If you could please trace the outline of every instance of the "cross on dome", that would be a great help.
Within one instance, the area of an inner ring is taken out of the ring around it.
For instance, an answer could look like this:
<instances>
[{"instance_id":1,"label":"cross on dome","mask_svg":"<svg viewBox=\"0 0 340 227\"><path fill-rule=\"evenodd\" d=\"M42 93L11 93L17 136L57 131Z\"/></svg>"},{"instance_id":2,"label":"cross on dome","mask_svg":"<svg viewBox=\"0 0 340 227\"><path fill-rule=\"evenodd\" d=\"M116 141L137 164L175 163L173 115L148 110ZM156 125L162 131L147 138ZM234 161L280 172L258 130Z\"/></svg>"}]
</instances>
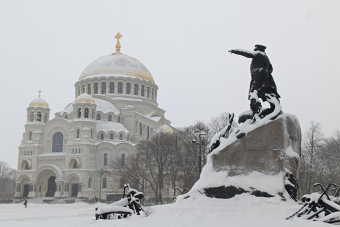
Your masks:
<instances>
[{"instance_id":1,"label":"cross on dome","mask_svg":"<svg viewBox=\"0 0 340 227\"><path fill-rule=\"evenodd\" d=\"M41 92L43 91L40 90L38 91L39 95L39 99L41 96Z\"/></svg>"},{"instance_id":2,"label":"cross on dome","mask_svg":"<svg viewBox=\"0 0 340 227\"><path fill-rule=\"evenodd\" d=\"M116 36L114 38L118 39L117 40L117 43L115 47L116 47L116 53L120 53L120 49L121 47L119 39L123 37L119 32L118 32Z\"/></svg>"}]
</instances>

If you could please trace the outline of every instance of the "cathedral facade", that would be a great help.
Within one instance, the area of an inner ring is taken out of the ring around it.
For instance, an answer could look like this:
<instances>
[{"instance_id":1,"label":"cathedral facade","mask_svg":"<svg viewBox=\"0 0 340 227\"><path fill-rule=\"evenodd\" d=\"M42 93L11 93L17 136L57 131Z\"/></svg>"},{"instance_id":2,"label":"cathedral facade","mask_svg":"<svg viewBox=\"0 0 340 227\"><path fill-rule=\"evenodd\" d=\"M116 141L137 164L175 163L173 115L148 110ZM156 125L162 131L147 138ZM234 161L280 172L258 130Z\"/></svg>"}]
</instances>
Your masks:
<instances>
[{"instance_id":1,"label":"cathedral facade","mask_svg":"<svg viewBox=\"0 0 340 227\"><path fill-rule=\"evenodd\" d=\"M105 171L112 161L118 161L125 166L126 159L135 152L137 143L141 140L149 139L159 132L165 132L172 133L174 129L170 127L171 122L164 117L165 111L157 106L157 87L151 74L145 66L136 59L121 53L119 40L121 36L118 32L117 37L116 53L99 58L86 67L75 84L75 100L66 106L65 110L55 113L55 118L51 119L49 105L40 95L30 103L27 109L27 121L22 141L19 147L18 166L15 197L19 198L48 197L62 198L69 197L90 198L97 197L101 188L103 198L110 192L122 190L122 179L115 179L106 174L101 177L98 170Z\"/></svg>"}]
</instances>

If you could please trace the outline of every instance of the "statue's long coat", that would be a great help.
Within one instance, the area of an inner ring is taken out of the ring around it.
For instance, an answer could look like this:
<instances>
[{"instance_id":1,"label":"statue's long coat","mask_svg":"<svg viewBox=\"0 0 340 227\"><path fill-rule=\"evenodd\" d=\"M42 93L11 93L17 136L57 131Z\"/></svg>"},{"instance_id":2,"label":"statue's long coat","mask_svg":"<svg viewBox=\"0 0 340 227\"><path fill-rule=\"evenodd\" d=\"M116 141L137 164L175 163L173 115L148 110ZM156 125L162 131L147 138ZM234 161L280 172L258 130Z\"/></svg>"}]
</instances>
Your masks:
<instances>
[{"instance_id":1,"label":"statue's long coat","mask_svg":"<svg viewBox=\"0 0 340 227\"><path fill-rule=\"evenodd\" d=\"M261 51L257 51L235 50L231 50L231 53L237 54L248 58L252 58L252 60L250 69L251 73L251 79L249 91L249 94L257 90L258 94L257 93L258 97L265 101L267 100L265 94L275 94L277 98L281 98L277 91L277 87L271 74L273 70L273 68L266 53ZM248 100L249 96L248 94Z\"/></svg>"}]
</instances>

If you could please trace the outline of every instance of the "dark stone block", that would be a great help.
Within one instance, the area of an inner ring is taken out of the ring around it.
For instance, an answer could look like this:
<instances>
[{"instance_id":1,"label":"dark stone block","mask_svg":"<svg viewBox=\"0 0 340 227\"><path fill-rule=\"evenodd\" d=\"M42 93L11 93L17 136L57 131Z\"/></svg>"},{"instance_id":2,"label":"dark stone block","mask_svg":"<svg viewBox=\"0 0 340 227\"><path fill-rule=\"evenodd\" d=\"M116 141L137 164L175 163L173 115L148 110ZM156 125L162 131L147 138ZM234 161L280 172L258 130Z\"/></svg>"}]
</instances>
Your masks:
<instances>
[{"instance_id":1,"label":"dark stone block","mask_svg":"<svg viewBox=\"0 0 340 227\"><path fill-rule=\"evenodd\" d=\"M230 186L224 187L226 186L221 186L219 187L209 188L205 188L204 190L204 194L209 197L214 198L228 199L240 194L247 193L248 193L257 197L273 197L273 195L271 195L266 192L258 191L260 190L247 191L242 188L238 188L234 186Z\"/></svg>"}]
</instances>

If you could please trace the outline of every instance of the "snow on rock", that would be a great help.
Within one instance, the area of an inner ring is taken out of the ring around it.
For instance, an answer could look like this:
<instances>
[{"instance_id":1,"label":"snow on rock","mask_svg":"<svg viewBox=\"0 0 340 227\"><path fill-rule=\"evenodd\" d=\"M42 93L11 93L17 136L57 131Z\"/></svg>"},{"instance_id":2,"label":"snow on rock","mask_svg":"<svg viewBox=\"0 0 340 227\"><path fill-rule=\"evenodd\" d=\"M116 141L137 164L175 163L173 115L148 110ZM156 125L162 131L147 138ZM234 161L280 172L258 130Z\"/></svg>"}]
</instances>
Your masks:
<instances>
[{"instance_id":1,"label":"snow on rock","mask_svg":"<svg viewBox=\"0 0 340 227\"><path fill-rule=\"evenodd\" d=\"M261 191L266 192L272 195L276 195L277 193L282 192L284 185L283 183L284 173L280 173L276 175L267 175L263 173L256 172L256 171L252 172L247 175L241 175L230 177L228 177L228 174L223 171L217 172L213 170L209 170L209 174L205 173L206 178L201 176L202 180L199 180L193 187L191 191L201 191L208 187L218 187L223 185L226 186L234 186L238 188L242 188L248 191L254 188ZM272 187L268 187L269 184Z\"/></svg>"},{"instance_id":2,"label":"snow on rock","mask_svg":"<svg viewBox=\"0 0 340 227\"><path fill-rule=\"evenodd\" d=\"M300 167L301 143L301 131L299 123L297 119L294 115L281 113L275 120L269 120L281 112L281 108L262 119L258 119L253 125L252 120L248 120L233 131L228 138L220 137L220 145L208 155L206 164L202 171L200 178L186 196L190 196L198 192L204 195L220 198L230 198L241 193L249 193L253 194L254 191L259 191L256 196L275 196L279 193L282 197L285 192L285 179L286 173L291 173L298 179ZM237 139L237 134L243 131L246 135L242 139ZM206 192L211 189L215 190L213 194ZM274 101L275 106L280 103Z\"/></svg>"}]
</instances>

